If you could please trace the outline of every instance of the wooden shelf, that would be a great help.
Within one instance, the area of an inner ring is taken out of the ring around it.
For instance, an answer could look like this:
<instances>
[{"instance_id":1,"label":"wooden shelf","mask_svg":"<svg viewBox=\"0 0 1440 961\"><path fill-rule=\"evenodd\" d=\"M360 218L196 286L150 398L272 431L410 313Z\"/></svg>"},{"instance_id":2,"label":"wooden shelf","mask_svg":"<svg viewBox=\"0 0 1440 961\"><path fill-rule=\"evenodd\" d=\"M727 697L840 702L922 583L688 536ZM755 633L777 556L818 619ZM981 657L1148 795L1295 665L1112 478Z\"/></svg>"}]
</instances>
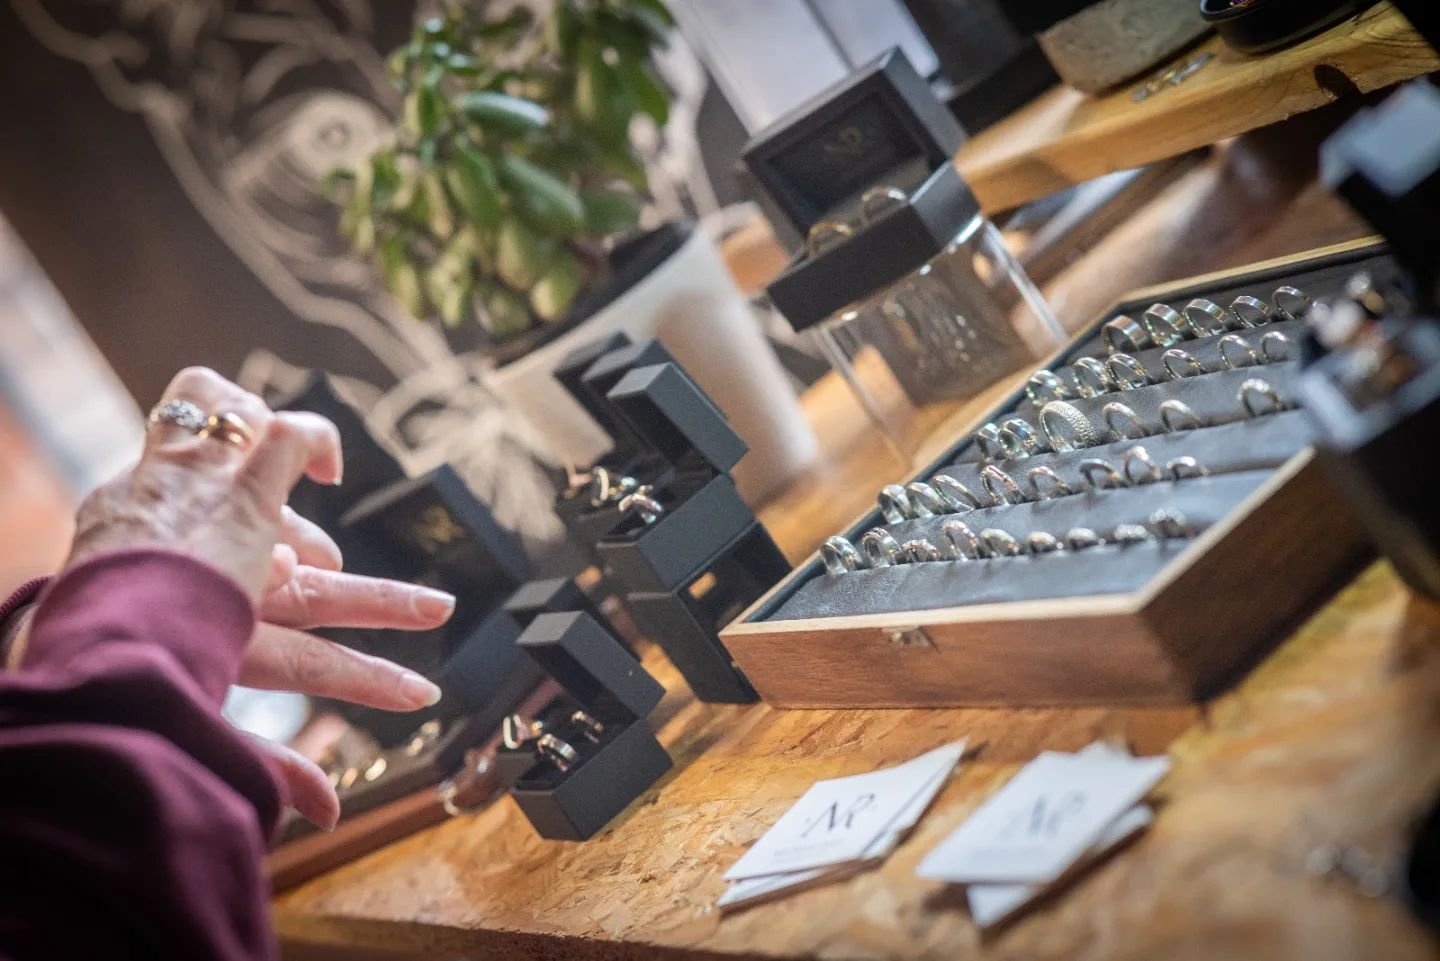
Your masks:
<instances>
[{"instance_id":1,"label":"wooden shelf","mask_svg":"<svg viewBox=\"0 0 1440 961\"><path fill-rule=\"evenodd\" d=\"M1165 88L1142 102L1133 100L1134 82L1101 97L1090 97L1060 85L963 145L955 161L988 212L1002 211L1101 175L1175 156L1329 104L1347 94L1371 92L1440 69L1440 58L1388 1L1305 42L1267 56L1250 58L1232 51L1215 35L1175 58L1180 63L1208 50L1216 57L1179 86Z\"/></svg>"}]
</instances>

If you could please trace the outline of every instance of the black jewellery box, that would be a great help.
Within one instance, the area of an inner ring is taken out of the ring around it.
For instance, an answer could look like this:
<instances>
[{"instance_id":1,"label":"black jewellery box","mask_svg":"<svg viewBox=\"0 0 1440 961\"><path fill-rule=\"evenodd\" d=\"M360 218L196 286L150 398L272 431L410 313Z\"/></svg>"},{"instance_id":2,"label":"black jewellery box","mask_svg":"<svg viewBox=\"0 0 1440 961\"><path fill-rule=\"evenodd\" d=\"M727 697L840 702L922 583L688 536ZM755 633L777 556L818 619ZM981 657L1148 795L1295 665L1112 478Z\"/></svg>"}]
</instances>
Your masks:
<instances>
[{"instance_id":1,"label":"black jewellery box","mask_svg":"<svg viewBox=\"0 0 1440 961\"><path fill-rule=\"evenodd\" d=\"M585 612L540 613L520 638L520 646L580 704L584 714L555 721L536 741L535 763L514 784L511 794L541 837L558 840L587 840L599 831L673 766L670 758L657 739L646 718L663 697L664 690L606 628Z\"/></svg>"},{"instance_id":2,"label":"black jewellery box","mask_svg":"<svg viewBox=\"0 0 1440 961\"><path fill-rule=\"evenodd\" d=\"M563 361L553 375L611 438L614 446L589 469L592 476L599 470L607 471L612 478L632 477L649 484L657 481L670 465L655 453L648 441L612 404L606 395L633 368L674 362L673 356L654 338L633 344L622 332L610 337L578 349ZM572 538L595 562L594 545L621 521L617 499L597 501L588 482L563 491L556 499L556 511Z\"/></svg>"},{"instance_id":3,"label":"black jewellery box","mask_svg":"<svg viewBox=\"0 0 1440 961\"><path fill-rule=\"evenodd\" d=\"M963 129L900 50L893 49L786 114L751 139L742 152L742 162L759 186L759 199L779 234L801 240L820 220L857 221L865 192L880 183L910 194L938 169L949 164L965 138Z\"/></svg>"},{"instance_id":4,"label":"black jewellery box","mask_svg":"<svg viewBox=\"0 0 1440 961\"><path fill-rule=\"evenodd\" d=\"M617 525L598 542L597 551L607 581L624 592L625 603L641 632L659 643L700 700L744 704L757 697L718 639L718 628L789 571L788 565L726 474L747 450L719 411L676 365L667 363L632 369L606 394L609 401L668 466L660 480L648 485L648 493L663 509L657 514L635 511L624 513Z\"/></svg>"}]
</instances>

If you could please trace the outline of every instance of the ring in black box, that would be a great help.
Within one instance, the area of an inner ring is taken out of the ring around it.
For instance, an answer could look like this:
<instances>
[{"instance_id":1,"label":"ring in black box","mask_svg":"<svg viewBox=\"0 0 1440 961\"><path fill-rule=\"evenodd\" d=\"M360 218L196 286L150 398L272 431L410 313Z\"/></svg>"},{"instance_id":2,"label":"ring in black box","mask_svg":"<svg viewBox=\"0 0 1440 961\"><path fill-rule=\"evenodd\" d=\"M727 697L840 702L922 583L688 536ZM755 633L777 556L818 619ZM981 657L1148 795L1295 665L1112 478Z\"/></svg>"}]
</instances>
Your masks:
<instances>
[{"instance_id":1,"label":"ring in black box","mask_svg":"<svg viewBox=\"0 0 1440 961\"><path fill-rule=\"evenodd\" d=\"M645 718L663 697L664 690L602 625L585 613L571 612L539 614L521 636L520 646L584 708L581 718L567 718L544 733L560 746L552 752L537 751L536 761L511 788L512 796L540 835L555 840L584 840L593 836L670 769L672 762Z\"/></svg>"}]
</instances>

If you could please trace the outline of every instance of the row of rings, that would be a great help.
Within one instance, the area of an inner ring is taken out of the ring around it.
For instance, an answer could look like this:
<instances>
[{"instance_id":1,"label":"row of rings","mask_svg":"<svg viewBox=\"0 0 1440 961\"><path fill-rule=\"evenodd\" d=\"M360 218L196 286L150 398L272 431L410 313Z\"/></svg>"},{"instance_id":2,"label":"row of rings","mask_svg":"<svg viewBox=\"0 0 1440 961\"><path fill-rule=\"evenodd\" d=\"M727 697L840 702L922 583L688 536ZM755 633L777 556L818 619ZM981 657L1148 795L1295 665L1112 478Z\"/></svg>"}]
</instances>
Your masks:
<instances>
[{"instance_id":1,"label":"row of rings","mask_svg":"<svg viewBox=\"0 0 1440 961\"><path fill-rule=\"evenodd\" d=\"M1114 391L1124 391L1203 374L1283 361L1291 356L1291 341L1287 335L1278 331L1268 331L1260 339L1258 350L1239 334L1225 334L1217 343L1220 366L1211 372L1192 352L1179 348L1166 349L1161 358L1163 377L1153 374L1132 354L1116 351L1105 361L1088 357L1076 361L1071 369L1074 390L1060 376L1049 370L1037 371L1027 382L1026 395L1037 407L1054 400L1066 400L1077 396L1090 398Z\"/></svg>"},{"instance_id":2,"label":"row of rings","mask_svg":"<svg viewBox=\"0 0 1440 961\"><path fill-rule=\"evenodd\" d=\"M821 553L828 574L843 574L865 569L873 570L906 564L939 561L963 561L1045 554L1063 550L1077 550L1109 544L1122 546L1159 539L1192 537L1196 531L1181 511L1163 507L1151 513L1146 524L1120 524L1104 538L1090 528L1074 527L1062 537L1043 531L1035 531L1020 539L1001 529L985 528L977 534L967 525L957 520L947 521L941 528L944 549L924 538L908 540L902 544L884 528L873 528L862 537L859 550L845 537L833 536L822 545Z\"/></svg>"},{"instance_id":3,"label":"row of rings","mask_svg":"<svg viewBox=\"0 0 1440 961\"><path fill-rule=\"evenodd\" d=\"M889 485L881 491L878 501L882 516L889 523L967 512L985 507L997 507L1070 495L1079 492L1050 467L1040 466L1029 469L1024 478L1028 496L1015 477L992 464L981 470L981 482L988 504L950 475L937 475L928 483L916 481L904 486ZM1168 460L1162 468L1143 447L1135 446L1124 452L1119 470L1101 458L1086 458L1076 468L1092 490L1170 479L1207 476L1209 471L1193 457L1183 456Z\"/></svg>"},{"instance_id":4,"label":"row of rings","mask_svg":"<svg viewBox=\"0 0 1440 961\"><path fill-rule=\"evenodd\" d=\"M1307 314L1312 304L1311 298L1293 285L1275 288L1271 304L1249 295L1236 296L1227 310L1204 298L1193 299L1180 311L1159 302L1147 309L1138 323L1126 315L1118 316L1101 327L1101 336L1109 353L1138 350L1151 346L1172 347L1187 339L1221 334L1230 330L1251 329L1279 320L1297 320Z\"/></svg>"},{"instance_id":5,"label":"row of rings","mask_svg":"<svg viewBox=\"0 0 1440 961\"><path fill-rule=\"evenodd\" d=\"M1045 446L1037 448L1061 453L1100 445L1104 440L1084 412L1074 405L1064 401L1051 401L1041 408L1039 420ZM1255 417L1267 412L1280 412L1290 408L1270 382L1257 378L1246 378L1237 389L1236 400L1247 417ZM1139 438L1147 434L1136 411L1128 405L1120 402L1109 402L1101 409L1105 424L1116 440ZM1167 399L1159 404L1159 419L1165 432L1176 432L1208 426L1189 405L1177 399ZM1116 425L1121 418L1129 422L1130 430Z\"/></svg>"}]
</instances>

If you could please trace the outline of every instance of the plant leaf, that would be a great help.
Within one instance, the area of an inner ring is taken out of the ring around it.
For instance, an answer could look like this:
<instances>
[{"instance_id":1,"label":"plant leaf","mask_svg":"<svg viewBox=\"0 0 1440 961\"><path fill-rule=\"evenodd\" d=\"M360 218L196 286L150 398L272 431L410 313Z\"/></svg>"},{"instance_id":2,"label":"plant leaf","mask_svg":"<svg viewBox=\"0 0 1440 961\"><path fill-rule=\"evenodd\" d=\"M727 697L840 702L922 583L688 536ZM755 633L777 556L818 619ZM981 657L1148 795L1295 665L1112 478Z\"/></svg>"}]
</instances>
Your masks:
<instances>
[{"instance_id":1,"label":"plant leaf","mask_svg":"<svg viewBox=\"0 0 1440 961\"><path fill-rule=\"evenodd\" d=\"M572 234L582 228L584 221L584 209L579 197L568 185L547 171L518 156L507 154L500 157L499 168L500 178L510 195L513 208L534 226L549 233L563 236Z\"/></svg>"},{"instance_id":2,"label":"plant leaf","mask_svg":"<svg viewBox=\"0 0 1440 961\"><path fill-rule=\"evenodd\" d=\"M633 109L629 92L618 73L605 62L602 47L591 38L581 43L576 77L575 100L576 116L602 141L612 144L624 142L628 135L629 122Z\"/></svg>"},{"instance_id":3,"label":"plant leaf","mask_svg":"<svg viewBox=\"0 0 1440 961\"><path fill-rule=\"evenodd\" d=\"M647 63L641 60L623 59L620 65L620 71L638 108L652 118L657 125L663 128L668 121L670 100L669 94L652 73Z\"/></svg>"},{"instance_id":4,"label":"plant leaf","mask_svg":"<svg viewBox=\"0 0 1440 961\"><path fill-rule=\"evenodd\" d=\"M523 134L546 127L550 121L549 111L541 105L530 100L495 91L484 90L466 93L459 98L459 106L470 119L486 130L494 130L508 134Z\"/></svg>"},{"instance_id":5,"label":"plant leaf","mask_svg":"<svg viewBox=\"0 0 1440 961\"><path fill-rule=\"evenodd\" d=\"M521 290L528 290L544 276L556 254L559 244L555 238L537 233L524 223L516 219L509 219L501 224L497 237L495 261L496 274L509 286Z\"/></svg>"},{"instance_id":6,"label":"plant leaf","mask_svg":"<svg viewBox=\"0 0 1440 961\"><path fill-rule=\"evenodd\" d=\"M476 296L481 309L477 312L484 327L498 341L509 340L531 327L532 319L525 300L511 291L497 287L488 289Z\"/></svg>"},{"instance_id":7,"label":"plant leaf","mask_svg":"<svg viewBox=\"0 0 1440 961\"><path fill-rule=\"evenodd\" d=\"M488 231L493 230L498 223L501 213L495 171L488 157L473 149L466 147L457 147L452 163L445 171L446 184L457 204L471 222Z\"/></svg>"},{"instance_id":8,"label":"plant leaf","mask_svg":"<svg viewBox=\"0 0 1440 961\"><path fill-rule=\"evenodd\" d=\"M628 6L631 11L638 10L645 10L667 28L675 27L675 19L663 0L629 0Z\"/></svg>"},{"instance_id":9,"label":"plant leaf","mask_svg":"<svg viewBox=\"0 0 1440 961\"><path fill-rule=\"evenodd\" d=\"M553 321L563 316L575 299L582 285L582 271L576 258L567 251L562 251L554 260L545 274L531 290L529 304L534 313L544 321Z\"/></svg>"},{"instance_id":10,"label":"plant leaf","mask_svg":"<svg viewBox=\"0 0 1440 961\"><path fill-rule=\"evenodd\" d=\"M584 204L586 234L594 236L609 236L626 232L634 227L638 221L641 205L640 201L631 195L613 191L595 191L584 195L582 199Z\"/></svg>"},{"instance_id":11,"label":"plant leaf","mask_svg":"<svg viewBox=\"0 0 1440 961\"><path fill-rule=\"evenodd\" d=\"M387 287L399 303L414 317L423 318L428 310L418 270L410 260L407 247L403 237L397 236L383 238L379 249L382 271Z\"/></svg>"},{"instance_id":12,"label":"plant leaf","mask_svg":"<svg viewBox=\"0 0 1440 961\"><path fill-rule=\"evenodd\" d=\"M438 171L431 169L423 174L420 183L420 192L424 202L425 213L424 220L432 233L439 238L447 238L454 232L455 224L453 212Z\"/></svg>"}]
</instances>

